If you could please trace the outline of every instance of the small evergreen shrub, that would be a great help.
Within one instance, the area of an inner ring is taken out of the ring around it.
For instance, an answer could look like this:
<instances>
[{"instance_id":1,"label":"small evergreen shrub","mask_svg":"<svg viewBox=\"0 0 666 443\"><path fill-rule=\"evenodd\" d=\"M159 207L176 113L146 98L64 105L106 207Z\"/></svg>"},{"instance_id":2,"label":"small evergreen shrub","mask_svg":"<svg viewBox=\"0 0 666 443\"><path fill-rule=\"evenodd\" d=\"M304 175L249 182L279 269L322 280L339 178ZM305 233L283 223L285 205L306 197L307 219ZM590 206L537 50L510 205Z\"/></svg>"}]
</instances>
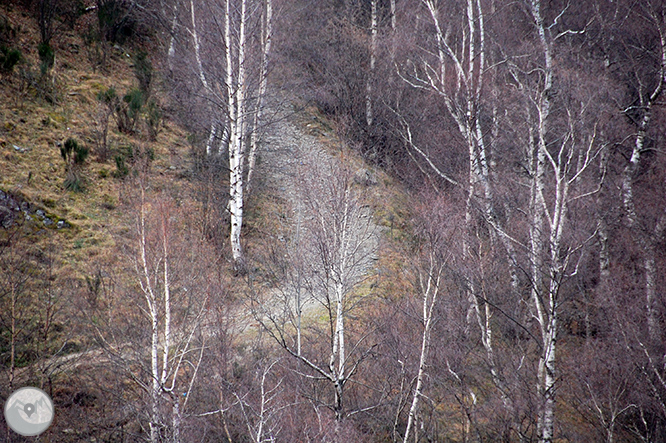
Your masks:
<instances>
[{"instance_id":1,"label":"small evergreen shrub","mask_svg":"<svg viewBox=\"0 0 666 443\"><path fill-rule=\"evenodd\" d=\"M114 171L113 176L116 178L122 178L126 177L129 173L129 169L127 165L125 160L125 156L121 154L117 154L114 159L116 164L116 171Z\"/></svg>"},{"instance_id":2,"label":"small evergreen shrub","mask_svg":"<svg viewBox=\"0 0 666 443\"><path fill-rule=\"evenodd\" d=\"M119 148L117 154L114 158L116 165L116 171L112 172L115 178L124 178L132 171L135 175L140 171L145 171L149 169L151 164L155 157L155 151L151 148L144 148L140 146L128 145Z\"/></svg>"},{"instance_id":3,"label":"small evergreen shrub","mask_svg":"<svg viewBox=\"0 0 666 443\"><path fill-rule=\"evenodd\" d=\"M104 103L111 105L117 98L117 92L116 94L115 88L111 87L104 91L100 91L97 96L98 100Z\"/></svg>"},{"instance_id":4,"label":"small evergreen shrub","mask_svg":"<svg viewBox=\"0 0 666 443\"><path fill-rule=\"evenodd\" d=\"M82 165L85 161L89 154L89 150L85 147L79 144L76 140L72 138L68 138L64 144L60 149L61 155L67 164Z\"/></svg>"},{"instance_id":5,"label":"small evergreen shrub","mask_svg":"<svg viewBox=\"0 0 666 443\"><path fill-rule=\"evenodd\" d=\"M47 43L40 43L38 46L38 52L40 60L40 68L42 76L46 75L50 71L53 66L55 62L55 54L53 48Z\"/></svg>"},{"instance_id":6,"label":"small evergreen shrub","mask_svg":"<svg viewBox=\"0 0 666 443\"><path fill-rule=\"evenodd\" d=\"M134 57L134 72L139 84L139 89L143 92L145 100L149 97L153 74L153 70L152 65L147 56L147 53L143 51L138 51Z\"/></svg>"},{"instance_id":7,"label":"small evergreen shrub","mask_svg":"<svg viewBox=\"0 0 666 443\"><path fill-rule=\"evenodd\" d=\"M14 68L23 58L20 50L2 45L0 47L0 71L5 74L13 72Z\"/></svg>"},{"instance_id":8,"label":"small evergreen shrub","mask_svg":"<svg viewBox=\"0 0 666 443\"><path fill-rule=\"evenodd\" d=\"M81 175L81 168L83 165L89 154L89 150L85 146L81 145L73 138L68 138L60 148L61 156L65 162L67 175L64 183L65 189L76 192L81 192L83 189L83 179Z\"/></svg>"},{"instance_id":9,"label":"small evergreen shrub","mask_svg":"<svg viewBox=\"0 0 666 443\"><path fill-rule=\"evenodd\" d=\"M158 105L154 100L150 100L146 106L145 117L148 128L150 139L153 141L155 141L161 129L163 116L161 111Z\"/></svg>"},{"instance_id":10,"label":"small evergreen shrub","mask_svg":"<svg viewBox=\"0 0 666 443\"><path fill-rule=\"evenodd\" d=\"M101 105L97 114L97 127L95 131L96 151L99 161L105 162L109 156L108 129L110 117L114 114L116 105L117 95L114 88L112 87L104 91L100 91L97 95L97 98Z\"/></svg>"},{"instance_id":11,"label":"small evergreen shrub","mask_svg":"<svg viewBox=\"0 0 666 443\"><path fill-rule=\"evenodd\" d=\"M123 133L128 134L134 133L135 128L145 102L145 94L140 90L135 88L131 90L120 100L114 88L112 87L107 90L98 93L98 100L106 105L115 118L118 130Z\"/></svg>"},{"instance_id":12,"label":"small evergreen shrub","mask_svg":"<svg viewBox=\"0 0 666 443\"><path fill-rule=\"evenodd\" d=\"M119 113L121 118L118 120L123 123L119 127L119 131L130 134L134 132L138 120L145 102L145 94L140 89L134 88L127 93L123 98L124 104L120 106Z\"/></svg>"}]
</instances>

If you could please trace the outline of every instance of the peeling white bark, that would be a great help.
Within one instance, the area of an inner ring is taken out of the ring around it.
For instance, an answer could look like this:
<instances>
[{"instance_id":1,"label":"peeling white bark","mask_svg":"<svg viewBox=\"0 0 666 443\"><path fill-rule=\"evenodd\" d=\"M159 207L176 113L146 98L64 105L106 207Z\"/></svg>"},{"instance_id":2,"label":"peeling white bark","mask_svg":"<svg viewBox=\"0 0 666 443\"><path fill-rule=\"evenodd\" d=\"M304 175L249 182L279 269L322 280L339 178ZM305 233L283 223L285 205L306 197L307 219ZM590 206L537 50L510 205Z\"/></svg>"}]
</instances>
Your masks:
<instances>
[{"instance_id":1,"label":"peeling white bark","mask_svg":"<svg viewBox=\"0 0 666 443\"><path fill-rule=\"evenodd\" d=\"M224 0L219 3L222 9L219 20L212 24L197 14L198 3L194 0L189 0L190 11L187 30L192 42L193 67L211 109L211 117L205 149L207 155L219 154L226 148L229 159L229 201L227 206L230 216L230 245L236 271L244 271L244 256L241 238L243 224L245 199L254 173L259 142L259 128L262 122L264 101L268 86L268 71L273 31L273 0ZM202 40L200 36L218 31L220 43L214 48L207 39ZM249 36L254 31L250 27L256 23L261 29L262 37L257 45ZM210 58L211 51L216 55L221 52L220 67ZM261 21L254 18L260 11ZM256 88L250 89L256 80ZM251 67L253 62L257 72Z\"/></svg>"},{"instance_id":2,"label":"peeling white bark","mask_svg":"<svg viewBox=\"0 0 666 443\"><path fill-rule=\"evenodd\" d=\"M245 145L244 140L247 80L246 75L246 42L247 0L242 0L241 5L239 30L237 46L231 39L231 11L230 4L231 0L227 0L225 6L225 32L224 36L226 49L227 80L228 112L230 129L229 156L229 168L230 196L229 205L231 230L230 240L232 255L236 269L240 271L244 270L244 256L240 238L243 220L244 200L244 185ZM236 46L236 73L234 76L233 51Z\"/></svg>"}]
</instances>

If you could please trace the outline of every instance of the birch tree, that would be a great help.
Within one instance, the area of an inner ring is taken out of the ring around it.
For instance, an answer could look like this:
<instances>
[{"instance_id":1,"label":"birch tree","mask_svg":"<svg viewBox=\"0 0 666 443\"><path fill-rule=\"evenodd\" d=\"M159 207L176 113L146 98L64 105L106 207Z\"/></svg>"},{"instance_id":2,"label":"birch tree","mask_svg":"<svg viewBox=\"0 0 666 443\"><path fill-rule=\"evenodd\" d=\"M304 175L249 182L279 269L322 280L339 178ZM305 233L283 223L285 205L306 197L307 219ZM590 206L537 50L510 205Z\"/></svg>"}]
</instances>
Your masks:
<instances>
[{"instance_id":1,"label":"birch tree","mask_svg":"<svg viewBox=\"0 0 666 443\"><path fill-rule=\"evenodd\" d=\"M609 248L621 244L623 239L629 240L625 244L633 253L611 258L609 281L614 283L621 281L618 276L626 273L633 283L611 286L608 297L618 308L614 314L617 318L615 332L622 338L615 352L625 354L637 379L638 387L632 391L645 393L641 398L631 397L630 410L642 419L632 426L633 432L643 440L649 440L661 432L659 423L666 415L664 367L660 363L663 344L663 305L660 268L663 262L662 248L666 227L666 207L664 203L663 173L664 157L660 144L663 115L664 83L666 79L666 23L662 4L647 1L638 5L620 1L606 12L604 18L623 33L610 31L604 49L607 70L620 83L623 96L616 101L625 125L619 127L616 135L619 141L616 156L609 161L609 170L616 173L617 187L609 197L609 204L618 211L619 225L608 240ZM616 422L612 416L613 410L608 408L607 417L599 418L611 437ZM614 386L622 387L622 383L616 382ZM620 420L619 425L627 425Z\"/></svg>"},{"instance_id":2,"label":"birch tree","mask_svg":"<svg viewBox=\"0 0 666 443\"><path fill-rule=\"evenodd\" d=\"M569 36L583 34L585 29L562 29L561 20L568 8L556 12L556 19L548 23L544 20L541 2L534 0L526 3L526 11L533 24L536 58L524 63L526 55L521 53L511 56L512 47L498 47L496 51L507 55L488 66L484 9L480 0L447 4L465 11L465 23L454 24L441 13L445 4L431 0L422 0L432 28L433 49L417 58L409 59L408 68L399 70L400 76L413 87L431 92L441 99L445 111L454 123L467 150L468 169L466 181L440 167L441 161L420 146L409 122L402 118L403 138L411 155L422 164L422 171L465 191L466 198L465 219L469 233L463 237L463 255L471 259L482 254L483 247L476 251L474 239L483 225L488 230L490 245L501 245L505 252L513 297L516 303L521 303L520 278L523 254L529 270L524 275L529 280L531 313L539 328L533 337L539 344L539 362L536 375L541 406L537 418L539 439L544 442L553 440L556 381L555 355L561 304L560 296L563 283L575 272L581 252L589 240L584 236L572 243L569 217L572 207L597 192L599 183L589 177L603 146L596 132L597 124L588 110L594 106L594 92L586 98L570 96L564 91L569 84L556 85L555 41L565 41ZM494 174L508 174L507 165L496 165L491 148L501 142L511 146L511 140L497 140L503 122L514 126L504 128L512 133L519 119L525 132L518 138L525 143L525 165L530 178L529 183L519 179L529 191L529 204L524 213L529 215L528 229L520 233L507 223L507 215L516 210L505 207L503 219L497 216ZM467 282L471 313L479 328L491 376L507 410L514 413L514 406L503 373L496 360L496 347L493 342L493 317L496 305L483 296L480 287L484 282L471 275ZM523 95L524 111L507 108L508 120L501 120L497 114L497 94L491 94L496 87L489 76L499 65L513 67L500 73L512 77L519 96ZM473 222L480 211L484 223L480 227ZM520 424L514 424L515 430L520 433ZM526 331L525 323L518 325Z\"/></svg>"},{"instance_id":3,"label":"birch tree","mask_svg":"<svg viewBox=\"0 0 666 443\"><path fill-rule=\"evenodd\" d=\"M431 337L433 326L437 319L434 315L441 294L444 290L444 270L450 255L448 243L453 236L453 232L445 232L444 224L444 209L437 202L425 217L428 219L421 233L423 245L419 255L420 262L417 266L415 288L421 299L421 314L419 321L421 328L421 339L417 373L415 377L414 386L405 430L402 441L407 443L414 432L414 440L418 440L418 429L416 429L417 416L420 402L428 397L424 391L424 386L427 375L427 369L429 365L429 354L431 346Z\"/></svg>"},{"instance_id":4,"label":"birch tree","mask_svg":"<svg viewBox=\"0 0 666 443\"><path fill-rule=\"evenodd\" d=\"M644 155L648 149L646 143L656 109L663 95L666 79L666 23L663 10L654 7L653 3L649 2L636 11L636 17L651 28L656 47L652 56L656 59L655 68L645 75L639 66L634 72L636 77L630 92L632 103L622 109L622 113L628 117L635 132L629 136L633 141L630 157L623 169L621 177L621 196L627 225L635 241L643 251L643 262L645 293L645 310L649 335L654 341L659 338L660 330L656 305L657 301L657 286L656 245L663 240L666 227L666 205L661 205L654 217L656 221L651 227L642 221L636 205L637 194L635 182L640 168L645 161Z\"/></svg>"},{"instance_id":5,"label":"birch tree","mask_svg":"<svg viewBox=\"0 0 666 443\"><path fill-rule=\"evenodd\" d=\"M378 0L371 0L370 29L371 36L370 45L370 66L368 78L366 82L366 95L365 99L366 105L366 123L368 127L372 126L373 120L372 82L374 81L375 69L377 53L378 25Z\"/></svg>"},{"instance_id":6,"label":"birch tree","mask_svg":"<svg viewBox=\"0 0 666 443\"><path fill-rule=\"evenodd\" d=\"M181 441L180 430L183 414L188 402L188 396L193 386L205 349L204 344L194 345L201 323L206 301L202 301L198 309L193 312L189 323L182 330L176 326L173 293L175 289L173 278L173 227L169 215L171 211L165 201L159 202L156 209L160 215L151 215L158 218L156 239L148 230L149 209L142 189L140 208L137 227L138 256L134 265L145 302L144 311L150 322L150 398L151 412L149 425L151 442L155 443L161 441L161 428L165 426L169 429L168 440L174 443ZM161 408L164 401L170 405L169 422L163 423ZM187 287L179 289L186 291Z\"/></svg>"},{"instance_id":7,"label":"birch tree","mask_svg":"<svg viewBox=\"0 0 666 443\"><path fill-rule=\"evenodd\" d=\"M210 127L206 144L206 153L211 155L224 148L228 153L229 169L229 196L228 209L230 217L230 244L235 269L244 273L245 261L241 240L246 192L254 171L259 141L259 128L262 123L264 99L266 95L273 28L273 11L272 0L214 0L197 2L189 0L190 20L184 25L193 49L193 76L199 82L203 99L211 106Z\"/></svg>"},{"instance_id":8,"label":"birch tree","mask_svg":"<svg viewBox=\"0 0 666 443\"><path fill-rule=\"evenodd\" d=\"M527 94L526 105L526 163L529 174L529 205L528 260L530 272L531 312L538 326L539 358L537 371L538 391L541 401L537 424L537 433L541 442L553 442L555 425L555 407L558 375L556 353L562 302L562 287L567 280L577 273L582 252L595 233L574 235L570 221L576 205L591 199L599 190L597 160L604 147L597 132L599 116L590 111L596 104L595 90L584 76L569 73L569 82L559 81L555 65L555 42L571 34L584 34L585 29L558 29L558 22L567 12L567 8L561 9L551 24L545 21L541 1L533 0L527 5L537 37L538 58L535 63L539 71L513 71L519 88ZM582 98L571 88L573 78L589 87L592 95ZM566 63L560 61L561 70L565 69Z\"/></svg>"},{"instance_id":9,"label":"birch tree","mask_svg":"<svg viewBox=\"0 0 666 443\"><path fill-rule=\"evenodd\" d=\"M303 220L299 235L300 242L297 246L303 269L298 293L286 298L276 305L277 300L255 307L257 317L267 331L286 352L301 362L308 372L302 374L306 379L325 383L332 392L332 400L318 399L321 404L334 412L337 422L342 421L349 412L345 394L346 386L357 374L358 368L373 347L364 342L364 336L351 333L349 322L352 314L365 299L354 294L355 287L362 281L374 253L375 229L370 215L353 183L353 175L334 162L312 158L300 172L299 198L303 206ZM315 313L323 311L325 318L324 323L308 318L307 313ZM325 346L320 354L317 350L319 345ZM308 344L300 342L308 335Z\"/></svg>"},{"instance_id":10,"label":"birch tree","mask_svg":"<svg viewBox=\"0 0 666 443\"><path fill-rule=\"evenodd\" d=\"M475 224L476 208L480 207L490 233L504 248L508 261L514 295L518 294L518 273L515 246L504 230L494 208L494 195L491 172L491 147L495 142L492 138L497 132L483 126L483 119L490 120L494 128L498 124L494 115L485 111L486 101L484 96L490 88L487 77L491 68L488 64L486 42L485 13L481 0L445 3L435 0L421 0L433 31L431 36L433 48L408 60L406 69L400 69L398 73L404 81L413 87L434 93L443 103L446 114L452 119L465 146L467 165L466 179L462 179L453 171L445 171L438 165L439 160L418 144L407 119L402 118L402 134L407 150L414 160L426 165L420 168L427 175L432 175L464 192L466 196L465 216L467 231L463 237L463 254L471 261L476 254L472 247L472 241L478 228ZM480 283L470 276L467 281L471 309L475 322L479 326L483 345L486 352L493 381L500 392L506 407L513 410L501 372L496 363L492 332L492 307L484 300L479 287ZM453 6L465 12L460 23L449 22L447 6Z\"/></svg>"},{"instance_id":11,"label":"birch tree","mask_svg":"<svg viewBox=\"0 0 666 443\"><path fill-rule=\"evenodd\" d=\"M262 57L259 78L259 87L257 95L256 113L255 111L253 118L252 130L250 134L250 149L248 165L247 184L248 190L251 187L252 179L256 164L256 159L259 141L259 126L262 121L264 110L265 97L267 92L269 68L269 64L273 35L273 0L265 0L265 8L262 14L261 39Z\"/></svg>"},{"instance_id":12,"label":"birch tree","mask_svg":"<svg viewBox=\"0 0 666 443\"><path fill-rule=\"evenodd\" d=\"M87 317L93 319L91 326L96 340L119 374L146 395L146 406L138 408L146 413L148 439L152 442L167 441L173 443L187 441L187 435L183 434L184 424L196 406L192 400L205 356L206 336L203 332L208 297L211 293L211 263L206 256L210 252L201 241L200 233L192 230L172 201L165 196L150 197L144 183L139 183L139 192L137 196L134 231L124 243L128 261L133 271L134 285L115 290L102 301L91 303ZM123 316L117 313L118 305L123 305Z\"/></svg>"}]
</instances>

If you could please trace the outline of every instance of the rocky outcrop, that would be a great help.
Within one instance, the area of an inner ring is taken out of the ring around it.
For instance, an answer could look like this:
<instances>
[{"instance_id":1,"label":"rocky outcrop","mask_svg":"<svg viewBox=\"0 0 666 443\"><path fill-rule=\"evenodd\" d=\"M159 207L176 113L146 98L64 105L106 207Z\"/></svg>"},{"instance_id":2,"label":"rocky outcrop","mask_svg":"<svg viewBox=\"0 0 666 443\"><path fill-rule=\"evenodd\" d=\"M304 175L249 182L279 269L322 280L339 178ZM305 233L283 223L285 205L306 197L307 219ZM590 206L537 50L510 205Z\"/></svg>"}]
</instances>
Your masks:
<instances>
[{"instance_id":1,"label":"rocky outcrop","mask_svg":"<svg viewBox=\"0 0 666 443\"><path fill-rule=\"evenodd\" d=\"M71 228L71 225L67 222L54 215L50 214L42 208L28 201L18 194L3 190L0 190L0 226L7 229L20 222L27 222L39 227L45 227L59 229Z\"/></svg>"}]
</instances>

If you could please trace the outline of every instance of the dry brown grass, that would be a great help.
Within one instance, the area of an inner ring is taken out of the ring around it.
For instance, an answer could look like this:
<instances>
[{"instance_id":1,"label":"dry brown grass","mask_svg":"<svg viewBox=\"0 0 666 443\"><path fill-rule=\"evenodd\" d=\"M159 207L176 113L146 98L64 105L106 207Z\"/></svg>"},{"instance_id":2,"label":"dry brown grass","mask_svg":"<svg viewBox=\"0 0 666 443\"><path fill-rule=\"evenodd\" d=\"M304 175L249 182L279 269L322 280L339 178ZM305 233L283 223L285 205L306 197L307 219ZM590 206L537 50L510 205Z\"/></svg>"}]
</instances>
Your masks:
<instances>
[{"instance_id":1,"label":"dry brown grass","mask_svg":"<svg viewBox=\"0 0 666 443\"><path fill-rule=\"evenodd\" d=\"M17 33L13 45L21 49L25 62L0 81L0 97L4 97L0 112L0 189L13 193L47 212L54 219L66 221L73 227L59 230L50 229L49 241L56 244L63 266L72 275L80 277L87 272L91 261L113 262L116 255L114 237L127 231L132 220L122 210L127 191L127 182L112 176L116 168L112 154L106 161L100 162L95 151L95 136L99 111L98 92L113 86L121 95L135 85L130 53L141 48L123 49L110 47L104 69L96 70L88 56L81 35L87 23L83 20L76 29L66 30L52 41L56 56L56 63L52 73L57 99L54 104L43 98L35 88L27 87L21 78L20 69L38 70L37 48L39 35L35 20L18 9L3 5L0 9L0 14L6 16ZM167 187L186 190L191 186L182 173L188 167L189 149L186 132L167 120L155 142L150 140L144 127L132 136L118 133L112 117L109 124L109 144L112 151L121 147L131 146L152 150L155 155L148 178L152 189L156 191ZM92 151L82 171L85 190L78 193L64 190L65 166L57 145L72 136ZM41 237L33 237L34 242L41 242Z\"/></svg>"}]
</instances>

